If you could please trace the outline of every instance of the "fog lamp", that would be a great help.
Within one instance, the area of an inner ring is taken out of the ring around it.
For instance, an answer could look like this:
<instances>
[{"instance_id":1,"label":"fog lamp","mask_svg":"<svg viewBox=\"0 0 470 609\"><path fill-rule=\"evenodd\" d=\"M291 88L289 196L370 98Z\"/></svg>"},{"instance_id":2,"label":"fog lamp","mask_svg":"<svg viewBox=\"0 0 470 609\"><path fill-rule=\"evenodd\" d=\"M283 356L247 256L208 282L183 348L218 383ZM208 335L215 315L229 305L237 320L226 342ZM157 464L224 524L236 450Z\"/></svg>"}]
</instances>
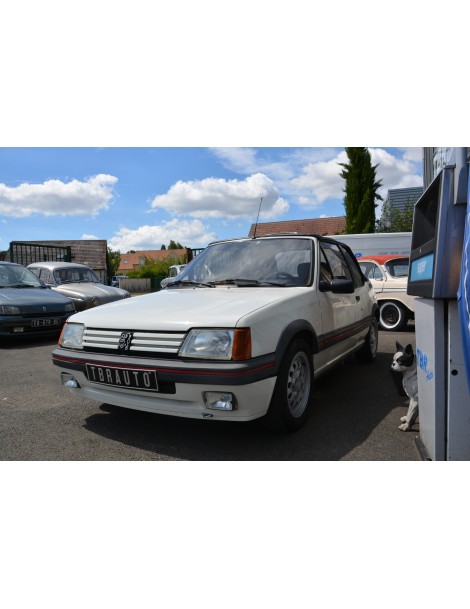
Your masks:
<instances>
[{"instance_id":1,"label":"fog lamp","mask_svg":"<svg viewBox=\"0 0 470 609\"><path fill-rule=\"evenodd\" d=\"M19 333L24 332L24 327L14 327L13 329L13 333Z\"/></svg>"},{"instance_id":2,"label":"fog lamp","mask_svg":"<svg viewBox=\"0 0 470 609\"><path fill-rule=\"evenodd\" d=\"M207 408L217 410L231 411L237 409L237 405L235 396L231 393L225 392L204 392L204 400Z\"/></svg>"},{"instance_id":3,"label":"fog lamp","mask_svg":"<svg viewBox=\"0 0 470 609\"><path fill-rule=\"evenodd\" d=\"M62 385L69 388L79 388L80 386L78 382L71 374L65 373L61 373L60 377Z\"/></svg>"}]
</instances>

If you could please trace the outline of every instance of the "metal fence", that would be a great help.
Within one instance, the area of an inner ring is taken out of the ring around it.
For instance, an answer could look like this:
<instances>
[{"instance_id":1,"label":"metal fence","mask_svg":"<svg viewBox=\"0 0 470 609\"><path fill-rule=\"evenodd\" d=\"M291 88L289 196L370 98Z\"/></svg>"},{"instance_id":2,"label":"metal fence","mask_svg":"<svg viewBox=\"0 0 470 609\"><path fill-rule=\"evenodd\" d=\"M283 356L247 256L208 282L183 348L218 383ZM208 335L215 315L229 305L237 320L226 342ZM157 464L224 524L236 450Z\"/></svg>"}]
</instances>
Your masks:
<instances>
[{"instance_id":1,"label":"metal fence","mask_svg":"<svg viewBox=\"0 0 470 609\"><path fill-rule=\"evenodd\" d=\"M60 246L44 245L22 242L10 242L9 257L10 261L26 266L34 262L51 261L55 261L72 262L71 246Z\"/></svg>"}]
</instances>

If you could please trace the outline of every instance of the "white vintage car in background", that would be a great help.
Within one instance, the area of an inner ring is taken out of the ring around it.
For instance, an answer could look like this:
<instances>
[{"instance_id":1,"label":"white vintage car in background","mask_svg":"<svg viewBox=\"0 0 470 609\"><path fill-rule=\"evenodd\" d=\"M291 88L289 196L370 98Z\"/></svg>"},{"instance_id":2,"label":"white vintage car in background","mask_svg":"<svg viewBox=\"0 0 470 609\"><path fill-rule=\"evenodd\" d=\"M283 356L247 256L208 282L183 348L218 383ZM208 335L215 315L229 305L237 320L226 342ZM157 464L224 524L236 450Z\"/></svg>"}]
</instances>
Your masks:
<instances>
[{"instance_id":1,"label":"white vintage car in background","mask_svg":"<svg viewBox=\"0 0 470 609\"><path fill-rule=\"evenodd\" d=\"M376 358L378 331L378 305L370 282L364 277L350 249L330 239L304 235L278 235L249 239L237 239L213 243L194 259L164 290L91 309L72 316L62 332L58 348L53 351L53 362L60 370L62 383L78 396L117 406L175 416L236 421L247 421L263 417L272 426L287 430L297 429L305 422L311 402L314 380L354 353L360 361L371 362Z\"/></svg>"},{"instance_id":2,"label":"white vintage car in background","mask_svg":"<svg viewBox=\"0 0 470 609\"><path fill-rule=\"evenodd\" d=\"M188 264L182 264L178 265L173 265L169 267L168 272L168 276L161 281L160 286L162 289L165 287L177 277L187 265Z\"/></svg>"},{"instance_id":3,"label":"white vintage car in background","mask_svg":"<svg viewBox=\"0 0 470 609\"><path fill-rule=\"evenodd\" d=\"M415 303L415 297L407 294L408 273L409 265L409 257L401 255L374 255L358 257L358 261L363 273L371 282L375 291L380 309L379 323L384 330L397 331L405 327L410 319L414 319Z\"/></svg>"}]
</instances>

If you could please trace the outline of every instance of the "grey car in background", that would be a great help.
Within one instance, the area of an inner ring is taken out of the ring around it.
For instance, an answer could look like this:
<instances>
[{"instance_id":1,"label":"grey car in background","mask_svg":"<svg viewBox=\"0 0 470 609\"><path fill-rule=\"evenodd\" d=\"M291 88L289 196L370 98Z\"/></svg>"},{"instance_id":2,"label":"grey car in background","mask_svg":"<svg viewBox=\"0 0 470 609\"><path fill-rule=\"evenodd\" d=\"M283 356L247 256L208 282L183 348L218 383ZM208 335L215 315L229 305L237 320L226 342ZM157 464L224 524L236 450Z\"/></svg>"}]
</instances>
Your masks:
<instances>
[{"instance_id":1,"label":"grey car in background","mask_svg":"<svg viewBox=\"0 0 470 609\"><path fill-rule=\"evenodd\" d=\"M47 288L31 271L19 264L7 262L0 262L0 337L40 336L58 333L69 316L75 312L74 303L68 298Z\"/></svg>"},{"instance_id":2,"label":"grey car in background","mask_svg":"<svg viewBox=\"0 0 470 609\"><path fill-rule=\"evenodd\" d=\"M77 311L81 311L126 298L131 297L130 293L122 289L104 285L91 268L83 264L63 262L37 262L31 264L27 267L42 281L53 290L73 300Z\"/></svg>"}]
</instances>

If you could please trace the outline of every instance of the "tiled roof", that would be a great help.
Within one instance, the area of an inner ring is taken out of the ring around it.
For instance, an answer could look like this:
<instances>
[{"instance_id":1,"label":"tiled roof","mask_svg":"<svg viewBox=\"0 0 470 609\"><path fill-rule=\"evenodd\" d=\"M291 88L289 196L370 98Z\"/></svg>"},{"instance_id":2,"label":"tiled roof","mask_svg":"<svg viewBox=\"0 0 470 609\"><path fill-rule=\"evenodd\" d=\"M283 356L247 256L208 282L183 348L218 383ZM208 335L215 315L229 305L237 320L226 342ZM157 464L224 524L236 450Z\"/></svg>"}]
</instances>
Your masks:
<instances>
[{"instance_id":1,"label":"tiled roof","mask_svg":"<svg viewBox=\"0 0 470 609\"><path fill-rule=\"evenodd\" d=\"M321 235L333 235L345 233L346 225L346 219L343 215L339 217L321 218L298 220L292 220L276 222L259 223L257 226L256 235L261 236L269 234L286 233L292 233L292 232L312 234L313 233ZM255 226L254 224L250 227L249 237L253 237Z\"/></svg>"},{"instance_id":2,"label":"tiled roof","mask_svg":"<svg viewBox=\"0 0 470 609\"><path fill-rule=\"evenodd\" d=\"M133 253L121 254L120 264L118 270L119 273L134 269L139 267L141 259L145 258L149 258L153 260L164 260L170 257L176 260L180 259L181 257L185 257L186 261L188 256L188 249L169 249L167 250L144 250Z\"/></svg>"}]
</instances>

